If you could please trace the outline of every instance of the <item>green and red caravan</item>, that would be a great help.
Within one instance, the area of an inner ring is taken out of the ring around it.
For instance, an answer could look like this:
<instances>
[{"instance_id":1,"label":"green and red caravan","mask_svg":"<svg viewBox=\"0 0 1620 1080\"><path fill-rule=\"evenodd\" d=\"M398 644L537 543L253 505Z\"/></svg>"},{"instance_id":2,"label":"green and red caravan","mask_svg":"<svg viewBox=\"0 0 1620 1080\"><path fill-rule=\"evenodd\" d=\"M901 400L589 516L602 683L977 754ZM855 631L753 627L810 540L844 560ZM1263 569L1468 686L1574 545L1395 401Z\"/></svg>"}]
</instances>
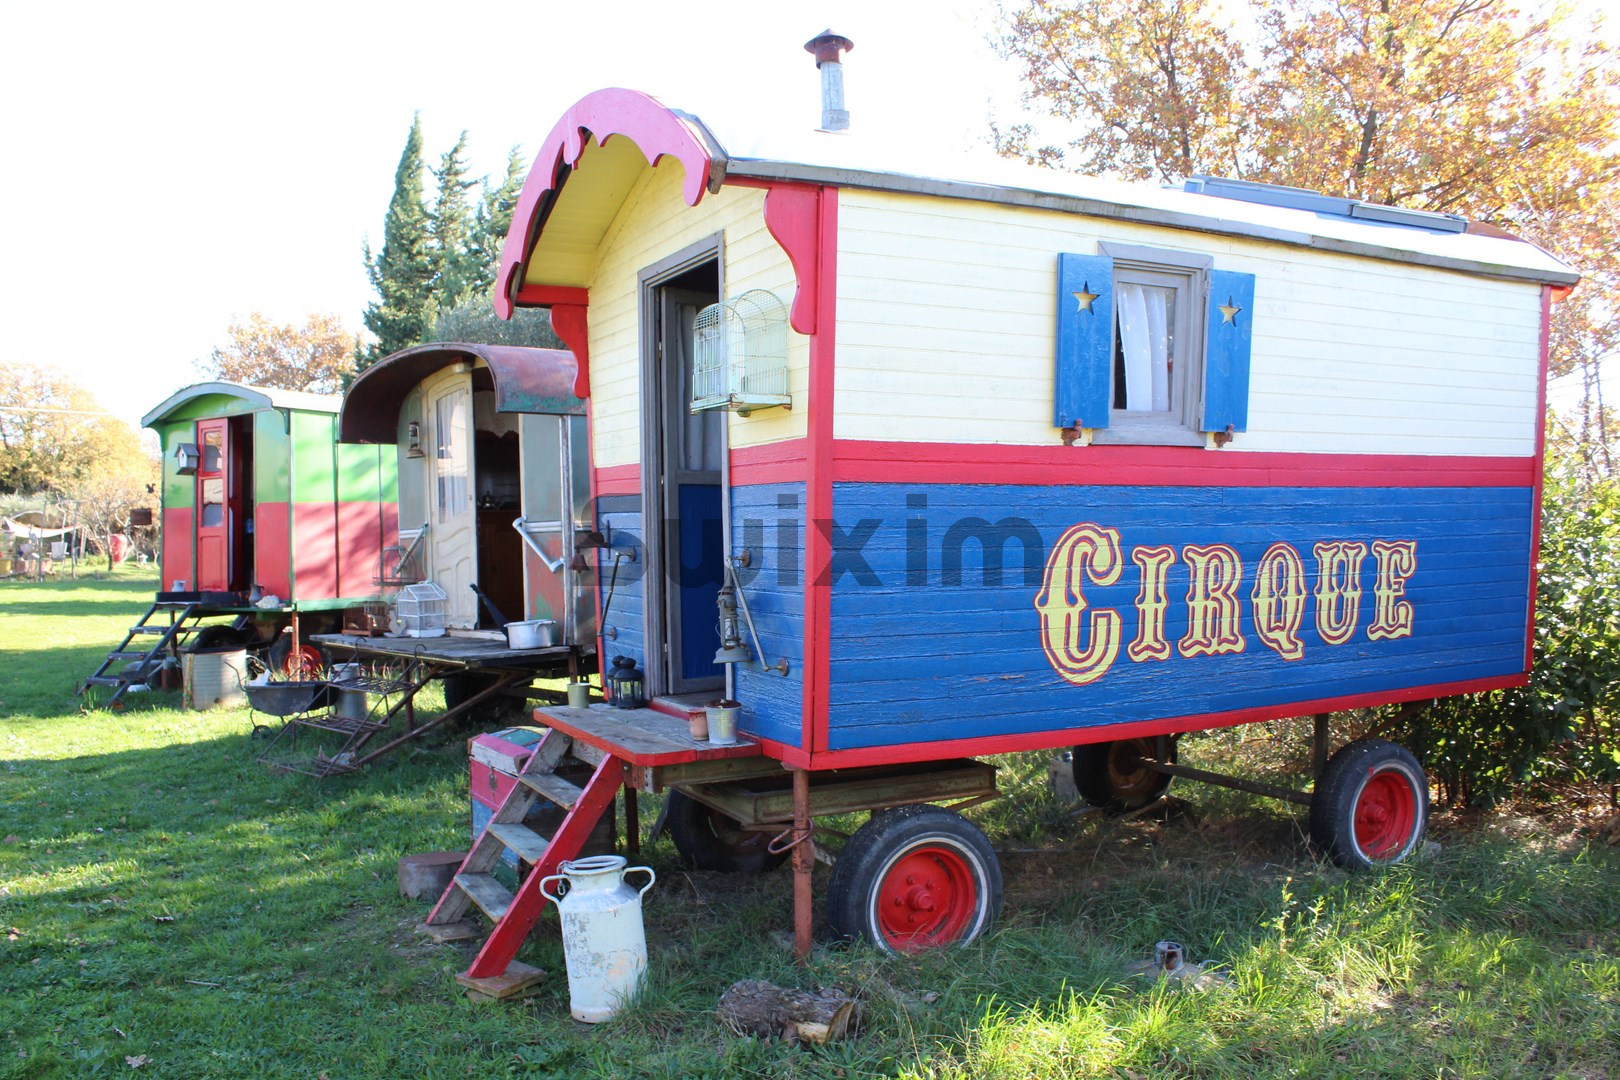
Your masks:
<instances>
[{"instance_id":1,"label":"green and red caravan","mask_svg":"<svg viewBox=\"0 0 1620 1080\"><path fill-rule=\"evenodd\" d=\"M383 552L398 543L397 471L393 457L373 447L339 444L335 436L340 397L221 382L205 382L181 389L141 418L160 438L163 466L160 599L200 604L199 612L251 612L258 627L257 641L269 641L294 614L321 613L304 619L306 633L338 623L341 610L377 596Z\"/></svg>"}]
</instances>

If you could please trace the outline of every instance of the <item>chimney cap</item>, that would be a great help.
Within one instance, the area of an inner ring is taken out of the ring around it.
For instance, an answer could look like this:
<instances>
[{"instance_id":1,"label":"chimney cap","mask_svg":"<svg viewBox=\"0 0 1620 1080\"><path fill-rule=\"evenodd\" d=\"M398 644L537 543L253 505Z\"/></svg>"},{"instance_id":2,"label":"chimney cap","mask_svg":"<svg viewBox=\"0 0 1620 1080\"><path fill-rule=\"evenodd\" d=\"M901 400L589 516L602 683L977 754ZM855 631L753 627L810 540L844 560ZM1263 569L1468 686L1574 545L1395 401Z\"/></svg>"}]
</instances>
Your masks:
<instances>
[{"instance_id":1,"label":"chimney cap","mask_svg":"<svg viewBox=\"0 0 1620 1080\"><path fill-rule=\"evenodd\" d=\"M835 34L829 28L804 45L805 50L813 54L818 67L827 62L840 62L840 52L853 50L853 42L848 38Z\"/></svg>"}]
</instances>

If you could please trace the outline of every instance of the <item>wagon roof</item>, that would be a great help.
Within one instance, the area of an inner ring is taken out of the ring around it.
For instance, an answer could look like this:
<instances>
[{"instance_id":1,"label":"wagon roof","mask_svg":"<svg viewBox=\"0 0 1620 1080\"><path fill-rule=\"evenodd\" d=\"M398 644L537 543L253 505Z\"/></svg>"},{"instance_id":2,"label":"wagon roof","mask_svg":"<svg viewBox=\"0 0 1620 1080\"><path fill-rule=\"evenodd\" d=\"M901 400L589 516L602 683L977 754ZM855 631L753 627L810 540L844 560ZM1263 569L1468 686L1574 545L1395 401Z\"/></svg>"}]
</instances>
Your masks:
<instances>
[{"instance_id":1,"label":"wagon roof","mask_svg":"<svg viewBox=\"0 0 1620 1080\"><path fill-rule=\"evenodd\" d=\"M723 110L706 111L702 117L674 109L641 92L608 88L585 96L560 118L536 158L515 213L498 277L497 311L508 314L527 273L529 260L557 194L592 138L599 145L622 134L635 143L648 162L672 155L686 168L685 199L690 206L731 180L793 181L1004 204L1206 232L1551 285L1572 285L1579 277L1568 265L1535 245L1484 225L1457 232L1307 209L1035 167L980 151L977 155L917 149L879 135L800 130L727 119ZM591 211L610 216L618 207L594 200Z\"/></svg>"},{"instance_id":2,"label":"wagon roof","mask_svg":"<svg viewBox=\"0 0 1620 1080\"><path fill-rule=\"evenodd\" d=\"M339 441L357 443L396 443L399 412L408 394L427 377L455 363L482 361L493 387L496 412L562 415L585 415L585 403L574 394L577 366L573 353L563 350L467 343L431 343L396 352L371 365L356 378L344 396L339 417Z\"/></svg>"},{"instance_id":3,"label":"wagon roof","mask_svg":"<svg viewBox=\"0 0 1620 1080\"><path fill-rule=\"evenodd\" d=\"M278 409L328 413L338 413L341 399L338 395L327 395L219 381L211 381L190 385L176 392L142 417L142 427L149 427L170 417L186 404L206 396L221 396L234 398L247 403L250 409Z\"/></svg>"}]
</instances>

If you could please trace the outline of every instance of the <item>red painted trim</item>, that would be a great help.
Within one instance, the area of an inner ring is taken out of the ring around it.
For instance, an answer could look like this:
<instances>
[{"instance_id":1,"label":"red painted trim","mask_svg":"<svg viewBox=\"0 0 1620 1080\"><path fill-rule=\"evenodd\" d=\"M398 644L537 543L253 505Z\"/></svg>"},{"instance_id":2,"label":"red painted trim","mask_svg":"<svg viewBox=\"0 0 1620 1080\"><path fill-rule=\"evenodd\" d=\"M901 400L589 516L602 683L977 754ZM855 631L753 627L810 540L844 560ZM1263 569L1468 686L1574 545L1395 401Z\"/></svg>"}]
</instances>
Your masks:
<instances>
[{"instance_id":1,"label":"red painted trim","mask_svg":"<svg viewBox=\"0 0 1620 1080\"><path fill-rule=\"evenodd\" d=\"M641 495L641 467L639 463L634 464L606 467L593 469L593 496Z\"/></svg>"},{"instance_id":2,"label":"red painted trim","mask_svg":"<svg viewBox=\"0 0 1620 1080\"><path fill-rule=\"evenodd\" d=\"M514 298L517 307L550 307L556 305L588 306L588 289L582 287L523 284L519 287Z\"/></svg>"},{"instance_id":3,"label":"red painted trim","mask_svg":"<svg viewBox=\"0 0 1620 1080\"><path fill-rule=\"evenodd\" d=\"M797 287L790 314L790 323L793 329L804 335L816 334L819 311L819 251L820 225L818 215L819 193L814 186L797 184L774 184L768 189L764 203L764 218L768 231L787 255L795 271Z\"/></svg>"},{"instance_id":4,"label":"red painted trim","mask_svg":"<svg viewBox=\"0 0 1620 1080\"><path fill-rule=\"evenodd\" d=\"M1543 481L1545 456L1547 403L1546 397L1550 358L1550 338L1551 304L1558 298L1554 287L1543 287L1542 314L1539 344L1539 362L1538 401L1530 557L1530 577L1526 639L1526 671L1534 668L1536 604L1538 589L1538 571L1542 532Z\"/></svg>"},{"instance_id":5,"label":"red painted trim","mask_svg":"<svg viewBox=\"0 0 1620 1080\"><path fill-rule=\"evenodd\" d=\"M576 370L574 395L582 400L590 398L590 386L588 342L588 308L585 304L557 303L550 307L550 318L553 329L576 359Z\"/></svg>"},{"instance_id":6,"label":"red painted trim","mask_svg":"<svg viewBox=\"0 0 1620 1080\"><path fill-rule=\"evenodd\" d=\"M503 247L493 298L496 314L503 319L511 318L515 297L526 275L527 265L542 224L538 217L558 183L558 173L563 165L576 166L592 138L599 145L620 134L633 141L653 167L665 156L674 156L685 169L683 193L687 206L696 206L708 186L712 162L705 139L699 134L696 122L672 111L651 97L635 91L613 88L592 92L567 110L554 126L536 156L521 193Z\"/></svg>"},{"instance_id":7,"label":"red painted trim","mask_svg":"<svg viewBox=\"0 0 1620 1080\"><path fill-rule=\"evenodd\" d=\"M731 449L730 479L733 487L790 482L806 481L808 468L808 439L801 438L775 443Z\"/></svg>"},{"instance_id":8,"label":"red painted trim","mask_svg":"<svg viewBox=\"0 0 1620 1080\"><path fill-rule=\"evenodd\" d=\"M748 737L755 740L764 756L777 760L790 767L797 768L810 768L812 755L801 748L763 738L750 733Z\"/></svg>"},{"instance_id":9,"label":"red painted trim","mask_svg":"<svg viewBox=\"0 0 1620 1080\"><path fill-rule=\"evenodd\" d=\"M1084 447L837 440L831 477L838 482L1071 485L1075 486L1520 487L1534 484L1538 458L1322 454L1210 451L1200 448L1101 446Z\"/></svg>"},{"instance_id":10,"label":"red painted trim","mask_svg":"<svg viewBox=\"0 0 1620 1080\"><path fill-rule=\"evenodd\" d=\"M1162 734L1199 731L1326 712L1500 689L1525 684L1529 678L1522 673L1484 679L1426 686L1201 715L1093 727L833 751L814 752L807 767L816 770L858 766L893 764L1034 750ZM778 757L775 744L763 743L771 756Z\"/></svg>"},{"instance_id":11,"label":"red painted trim","mask_svg":"<svg viewBox=\"0 0 1620 1080\"><path fill-rule=\"evenodd\" d=\"M816 323L819 329L810 339L806 498L805 563L806 572L805 621L806 666L804 715L807 727L805 744L812 753L826 749L828 734L828 704L830 700L830 652L831 590L826 581L830 574L831 538L815 524L832 522L834 469L834 416L838 219L838 188L825 187L820 190L817 229L819 248Z\"/></svg>"}]
</instances>

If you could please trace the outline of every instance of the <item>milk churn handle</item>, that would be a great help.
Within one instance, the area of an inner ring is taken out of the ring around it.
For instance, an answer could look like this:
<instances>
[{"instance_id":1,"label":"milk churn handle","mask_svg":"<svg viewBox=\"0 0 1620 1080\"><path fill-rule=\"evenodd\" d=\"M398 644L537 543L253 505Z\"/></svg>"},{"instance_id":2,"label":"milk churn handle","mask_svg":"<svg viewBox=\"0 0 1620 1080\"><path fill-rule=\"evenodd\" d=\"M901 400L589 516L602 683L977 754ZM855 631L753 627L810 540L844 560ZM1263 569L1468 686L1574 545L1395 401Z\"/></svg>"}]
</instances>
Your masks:
<instances>
[{"instance_id":1,"label":"milk churn handle","mask_svg":"<svg viewBox=\"0 0 1620 1080\"><path fill-rule=\"evenodd\" d=\"M546 899L556 904L560 905L560 900L558 896L546 891L546 885L551 882L558 881L565 881L567 875L557 874L547 876L541 879L537 887L537 891Z\"/></svg>"},{"instance_id":2,"label":"milk churn handle","mask_svg":"<svg viewBox=\"0 0 1620 1080\"><path fill-rule=\"evenodd\" d=\"M647 883L639 890L638 895L644 896L656 881L656 875L652 868L644 866L631 867L623 871L622 877L627 877L629 873L638 872L643 872L647 874L649 879Z\"/></svg>"}]
</instances>

